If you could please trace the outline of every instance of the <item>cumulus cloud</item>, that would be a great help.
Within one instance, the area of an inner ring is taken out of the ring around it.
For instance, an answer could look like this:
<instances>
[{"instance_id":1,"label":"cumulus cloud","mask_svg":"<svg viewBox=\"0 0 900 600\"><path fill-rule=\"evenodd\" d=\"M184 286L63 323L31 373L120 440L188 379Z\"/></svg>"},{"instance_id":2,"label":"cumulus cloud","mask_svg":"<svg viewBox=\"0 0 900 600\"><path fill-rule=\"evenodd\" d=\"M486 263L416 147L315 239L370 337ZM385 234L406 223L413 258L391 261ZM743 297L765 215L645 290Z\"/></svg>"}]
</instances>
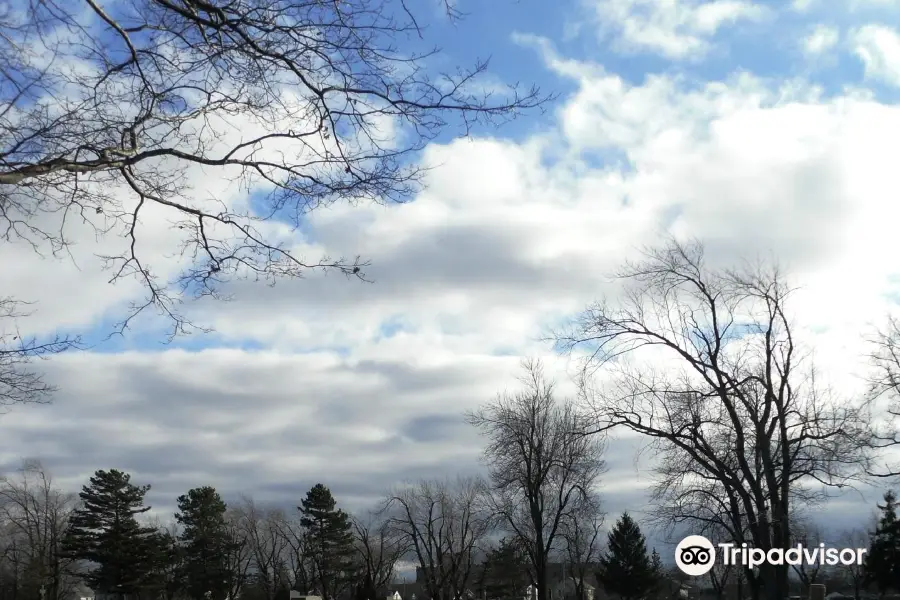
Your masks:
<instances>
[{"instance_id":1,"label":"cumulus cloud","mask_svg":"<svg viewBox=\"0 0 900 600\"><path fill-rule=\"evenodd\" d=\"M663 2L652 0L588 0L594 11L599 27L607 33L612 33L620 49L627 51L657 53L669 59L681 59L698 58L707 52L711 46L709 39L721 29L743 21L758 21L766 15L766 9L761 5L745 0L670 0Z\"/></svg>"},{"instance_id":2,"label":"cumulus cloud","mask_svg":"<svg viewBox=\"0 0 900 600\"><path fill-rule=\"evenodd\" d=\"M834 27L820 24L816 26L808 36L803 41L803 49L806 54L812 56L817 56L835 47L839 41L840 37L839 31Z\"/></svg>"},{"instance_id":3,"label":"cumulus cloud","mask_svg":"<svg viewBox=\"0 0 900 600\"><path fill-rule=\"evenodd\" d=\"M879 80L894 86L900 86L900 35L895 29L881 25L871 24L858 28L853 35L855 53L863 63L867 77L875 80Z\"/></svg>"}]
</instances>

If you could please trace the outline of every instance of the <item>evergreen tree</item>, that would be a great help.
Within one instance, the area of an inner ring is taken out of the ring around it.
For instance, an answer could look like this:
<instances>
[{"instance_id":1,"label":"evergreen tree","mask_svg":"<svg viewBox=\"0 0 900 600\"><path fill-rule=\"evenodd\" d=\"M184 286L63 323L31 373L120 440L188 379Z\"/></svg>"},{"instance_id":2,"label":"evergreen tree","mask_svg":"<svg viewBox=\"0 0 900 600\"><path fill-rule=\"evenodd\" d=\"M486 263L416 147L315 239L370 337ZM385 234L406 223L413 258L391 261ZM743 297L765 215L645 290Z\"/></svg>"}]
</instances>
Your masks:
<instances>
[{"instance_id":1,"label":"evergreen tree","mask_svg":"<svg viewBox=\"0 0 900 600\"><path fill-rule=\"evenodd\" d=\"M85 575L86 582L95 590L118 595L121 599L127 594L136 594L153 579L156 563L155 558L159 541L154 528L141 526L135 517L150 510L149 506L143 506L144 497L150 486L136 486L130 483L130 475L117 470L98 470L79 494L83 505L72 514L69 527L63 545L65 555L76 560L88 561L97 565Z\"/></svg>"},{"instance_id":2,"label":"evergreen tree","mask_svg":"<svg viewBox=\"0 0 900 600\"><path fill-rule=\"evenodd\" d=\"M596 577L607 593L616 595L624 600L637 600L645 598L656 590L659 580L653 562L647 551L645 538L637 524L626 512L618 521L608 535L608 545L606 553L600 558L600 568Z\"/></svg>"},{"instance_id":3,"label":"evergreen tree","mask_svg":"<svg viewBox=\"0 0 900 600\"><path fill-rule=\"evenodd\" d=\"M502 540L496 548L490 550L485 559L479 582L483 596L491 600L519 600L524 597L527 588L530 582L528 571L529 562L524 550L516 540L507 538Z\"/></svg>"},{"instance_id":4,"label":"evergreen tree","mask_svg":"<svg viewBox=\"0 0 900 600\"><path fill-rule=\"evenodd\" d=\"M351 584L355 569L354 559L355 555L354 540L349 515L336 507L336 503L329 489L321 484L316 484L307 494L299 509L302 515L300 524L305 528L308 547L314 569L313 582L318 588L324 600L333 600Z\"/></svg>"},{"instance_id":5,"label":"evergreen tree","mask_svg":"<svg viewBox=\"0 0 900 600\"><path fill-rule=\"evenodd\" d=\"M225 600L231 587L232 574L227 558L233 551L233 544L225 518L227 506L213 487L193 488L177 499L178 511L174 517L183 528L179 539L184 549L184 584L189 597L195 600Z\"/></svg>"},{"instance_id":6,"label":"evergreen tree","mask_svg":"<svg viewBox=\"0 0 900 600\"><path fill-rule=\"evenodd\" d=\"M654 582L652 591L658 595L662 590L665 573L661 560L661 558L656 549L654 548L651 554L651 565L653 582Z\"/></svg>"},{"instance_id":7,"label":"evergreen tree","mask_svg":"<svg viewBox=\"0 0 900 600\"><path fill-rule=\"evenodd\" d=\"M162 600L173 600L182 593L184 586L184 550L176 537L167 531L158 531L155 536L154 552L152 554L152 568L151 583L147 586L149 590Z\"/></svg>"},{"instance_id":8,"label":"evergreen tree","mask_svg":"<svg viewBox=\"0 0 900 600\"><path fill-rule=\"evenodd\" d=\"M877 505L881 512L881 516L872 540L870 548L866 559L865 572L868 583L874 584L882 595L891 590L896 591L900 590L900 524L897 517L897 497L893 491L889 491L884 494L884 504Z\"/></svg>"}]
</instances>

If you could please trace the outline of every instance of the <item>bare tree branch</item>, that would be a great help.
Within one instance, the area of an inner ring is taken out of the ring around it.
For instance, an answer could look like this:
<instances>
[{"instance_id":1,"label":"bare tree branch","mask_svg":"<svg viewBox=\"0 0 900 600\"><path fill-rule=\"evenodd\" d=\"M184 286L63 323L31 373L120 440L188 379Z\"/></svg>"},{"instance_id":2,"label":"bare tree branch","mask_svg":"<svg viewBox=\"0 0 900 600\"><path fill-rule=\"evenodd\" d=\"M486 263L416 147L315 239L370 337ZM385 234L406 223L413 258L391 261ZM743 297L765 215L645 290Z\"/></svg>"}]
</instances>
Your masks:
<instances>
[{"instance_id":1,"label":"bare tree branch","mask_svg":"<svg viewBox=\"0 0 900 600\"><path fill-rule=\"evenodd\" d=\"M34 359L43 359L79 346L79 338L56 336L43 340L32 336L23 336L16 326L17 319L28 315L22 309L25 303L3 296L0 300L0 411L15 404L48 403L56 390L55 386L47 383L43 374L33 369Z\"/></svg>"},{"instance_id":2,"label":"bare tree branch","mask_svg":"<svg viewBox=\"0 0 900 600\"><path fill-rule=\"evenodd\" d=\"M321 269L364 279L366 262L358 258L309 260L273 226L283 222L302 228L312 210L338 202L405 202L420 188L423 170L415 156L431 139L457 124L465 135L476 125L498 124L552 99L535 88L498 94L480 89L487 61L452 73L434 74L425 66L438 49L397 48L398 40L419 38L423 31L404 0L275 0L171 0L79 1L29 0L20 11L0 14L0 239L30 243L37 251L65 255L74 222L90 226L101 236L124 238L124 250L104 257L113 281L136 278L148 293L116 330L121 332L135 315L152 308L171 318L173 336L195 327L177 310L183 296L221 296L223 283L239 278L275 283ZM141 220L152 205L169 213L182 237L178 274L173 278L150 265L153 254L140 250ZM200 171L232 181L253 202L237 202L192 188L192 178ZM451 20L462 17L451 0L442 0Z\"/></svg>"}]
</instances>

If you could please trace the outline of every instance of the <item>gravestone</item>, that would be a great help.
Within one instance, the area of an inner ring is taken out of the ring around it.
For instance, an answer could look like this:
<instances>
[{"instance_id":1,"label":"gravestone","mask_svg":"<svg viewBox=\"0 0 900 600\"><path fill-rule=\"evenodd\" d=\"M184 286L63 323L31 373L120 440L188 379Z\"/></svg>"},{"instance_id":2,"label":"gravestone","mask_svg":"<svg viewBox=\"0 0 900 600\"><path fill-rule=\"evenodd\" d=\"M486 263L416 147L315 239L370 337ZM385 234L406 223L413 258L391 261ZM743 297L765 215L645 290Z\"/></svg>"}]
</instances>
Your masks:
<instances>
[{"instance_id":1,"label":"gravestone","mask_svg":"<svg viewBox=\"0 0 900 600\"><path fill-rule=\"evenodd\" d=\"M825 585L821 584L813 584L809 586L809 600L825 600Z\"/></svg>"}]
</instances>

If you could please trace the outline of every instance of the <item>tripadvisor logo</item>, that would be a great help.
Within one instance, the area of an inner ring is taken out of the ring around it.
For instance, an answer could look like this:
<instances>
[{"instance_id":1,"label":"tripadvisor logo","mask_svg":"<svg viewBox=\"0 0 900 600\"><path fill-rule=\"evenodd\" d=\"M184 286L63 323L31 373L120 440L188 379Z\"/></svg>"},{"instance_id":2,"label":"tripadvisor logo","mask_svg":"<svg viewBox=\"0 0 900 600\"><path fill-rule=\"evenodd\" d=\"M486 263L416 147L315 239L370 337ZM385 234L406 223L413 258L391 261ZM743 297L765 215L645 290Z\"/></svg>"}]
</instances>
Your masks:
<instances>
[{"instance_id":1,"label":"tripadvisor logo","mask_svg":"<svg viewBox=\"0 0 900 600\"><path fill-rule=\"evenodd\" d=\"M866 549L840 548L828 547L823 543L811 548L804 547L802 544L786 549L777 548L766 551L758 548L750 548L747 544L721 543L717 545L720 551L723 565L737 565L754 568L763 564L782 565L824 565L833 566L838 564L847 565L863 565ZM690 576L702 576L711 570L716 560L716 546L703 536L693 535L683 539L675 549L675 561L680 570Z\"/></svg>"},{"instance_id":2,"label":"tripadvisor logo","mask_svg":"<svg viewBox=\"0 0 900 600\"><path fill-rule=\"evenodd\" d=\"M702 576L711 570L715 562L715 548L709 540L702 536L693 535L685 538L678 544L675 550L675 561L680 570L690 576Z\"/></svg>"}]
</instances>

